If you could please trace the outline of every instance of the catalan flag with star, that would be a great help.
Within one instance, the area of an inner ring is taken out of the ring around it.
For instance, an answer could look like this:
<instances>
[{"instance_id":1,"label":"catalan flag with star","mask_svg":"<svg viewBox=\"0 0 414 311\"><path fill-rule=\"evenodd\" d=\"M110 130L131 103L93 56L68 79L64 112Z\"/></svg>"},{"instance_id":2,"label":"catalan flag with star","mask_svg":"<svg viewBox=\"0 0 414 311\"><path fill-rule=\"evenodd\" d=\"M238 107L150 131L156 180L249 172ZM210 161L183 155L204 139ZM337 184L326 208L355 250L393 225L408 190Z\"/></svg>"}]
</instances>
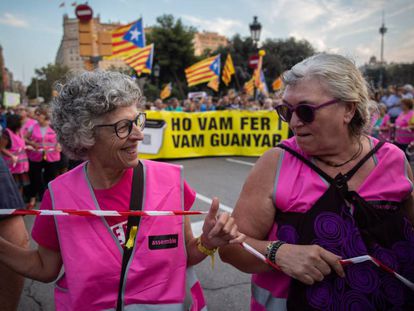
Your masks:
<instances>
[{"instance_id":1,"label":"catalan flag with star","mask_svg":"<svg viewBox=\"0 0 414 311\"><path fill-rule=\"evenodd\" d=\"M116 28L112 33L112 58L119 58L127 56L136 52L137 48L141 48L145 47L145 34L144 32L142 18L133 23Z\"/></svg>"},{"instance_id":2,"label":"catalan flag with star","mask_svg":"<svg viewBox=\"0 0 414 311\"><path fill-rule=\"evenodd\" d=\"M152 56L154 49L154 44L152 44L140 49L139 48L137 52L136 53L129 56L125 57L122 58L126 64L127 64L135 70L138 76L140 76L142 72L145 72L150 73L152 69L147 67L148 61ZM152 66L152 61L151 63L151 68Z\"/></svg>"},{"instance_id":3,"label":"catalan flag with star","mask_svg":"<svg viewBox=\"0 0 414 311\"><path fill-rule=\"evenodd\" d=\"M235 70L230 52L227 56L226 61L224 65L222 75L222 79L226 86L228 86L231 81L231 77L234 73L235 75Z\"/></svg>"},{"instance_id":4,"label":"catalan flag with star","mask_svg":"<svg viewBox=\"0 0 414 311\"><path fill-rule=\"evenodd\" d=\"M200 84L209 82L213 79L219 77L220 73L220 54L207 58L185 69L185 73L187 81L189 87Z\"/></svg>"}]
</instances>

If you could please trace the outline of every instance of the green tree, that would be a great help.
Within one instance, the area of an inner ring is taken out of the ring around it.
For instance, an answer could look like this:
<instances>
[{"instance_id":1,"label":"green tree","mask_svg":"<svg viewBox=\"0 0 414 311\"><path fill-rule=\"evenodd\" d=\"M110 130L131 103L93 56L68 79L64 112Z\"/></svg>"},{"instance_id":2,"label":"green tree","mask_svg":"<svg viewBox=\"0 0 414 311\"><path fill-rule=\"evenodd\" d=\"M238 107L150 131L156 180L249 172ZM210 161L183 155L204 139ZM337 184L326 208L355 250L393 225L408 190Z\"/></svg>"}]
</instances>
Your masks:
<instances>
[{"instance_id":1,"label":"green tree","mask_svg":"<svg viewBox=\"0 0 414 311\"><path fill-rule=\"evenodd\" d=\"M388 82L389 84L398 85L404 85L408 83L409 84L414 85L414 63L395 63L388 65L386 68L387 74L389 78Z\"/></svg>"},{"instance_id":2,"label":"green tree","mask_svg":"<svg viewBox=\"0 0 414 311\"><path fill-rule=\"evenodd\" d=\"M50 101L52 97L53 88L56 82L64 82L66 74L67 74L69 69L65 66L50 64L46 66L39 69L35 69L35 75L27 89L26 93L29 99L34 99L37 95L44 98L46 103Z\"/></svg>"},{"instance_id":3,"label":"green tree","mask_svg":"<svg viewBox=\"0 0 414 311\"><path fill-rule=\"evenodd\" d=\"M263 68L268 86L284 71L291 68L295 64L314 54L315 50L309 42L305 40L298 41L293 38L287 39L267 39L261 47L266 53L263 59ZM239 88L236 81L239 81L240 88L252 76L253 70L248 67L248 58L258 52L253 43L250 37L242 39L238 33L230 41L229 47L221 47L214 52L221 53L221 59L223 67L227 53L231 53L237 76L237 80L229 86Z\"/></svg>"},{"instance_id":4,"label":"green tree","mask_svg":"<svg viewBox=\"0 0 414 311\"><path fill-rule=\"evenodd\" d=\"M304 59L315 54L315 50L309 42L305 40L296 40L293 37L288 39L267 39L263 44L261 49L265 50L266 54L263 60L263 66L267 82L270 83L279 76L279 75Z\"/></svg>"},{"instance_id":5,"label":"green tree","mask_svg":"<svg viewBox=\"0 0 414 311\"><path fill-rule=\"evenodd\" d=\"M192 42L196 28L184 26L180 18L176 20L172 15L164 15L157 18L157 23L146 36L149 43L155 43L155 48L153 64L157 63L160 67L160 75L158 83L160 85L173 81L180 91L181 96L185 96L187 89L185 81L185 76L184 72L185 68L193 64L197 59L194 55L194 50Z\"/></svg>"}]
</instances>

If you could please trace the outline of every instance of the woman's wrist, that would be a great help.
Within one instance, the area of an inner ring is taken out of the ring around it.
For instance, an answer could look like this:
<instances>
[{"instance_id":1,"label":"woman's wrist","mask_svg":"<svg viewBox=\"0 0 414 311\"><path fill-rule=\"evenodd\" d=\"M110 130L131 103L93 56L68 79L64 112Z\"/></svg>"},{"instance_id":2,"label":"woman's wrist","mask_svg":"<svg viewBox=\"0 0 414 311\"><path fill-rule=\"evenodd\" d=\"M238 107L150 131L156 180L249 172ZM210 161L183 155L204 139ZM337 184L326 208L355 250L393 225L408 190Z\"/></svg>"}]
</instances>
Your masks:
<instances>
[{"instance_id":1,"label":"woman's wrist","mask_svg":"<svg viewBox=\"0 0 414 311\"><path fill-rule=\"evenodd\" d=\"M203 234L198 238L197 244L202 246L203 247L208 250L214 251L218 248L213 245L211 245L206 237L203 232Z\"/></svg>"},{"instance_id":2,"label":"woman's wrist","mask_svg":"<svg viewBox=\"0 0 414 311\"><path fill-rule=\"evenodd\" d=\"M265 253L266 258L274 264L278 264L276 262L276 254L281 246L285 244L286 244L286 242L279 240L275 240L277 241L271 241L268 245L266 249L266 255Z\"/></svg>"}]
</instances>

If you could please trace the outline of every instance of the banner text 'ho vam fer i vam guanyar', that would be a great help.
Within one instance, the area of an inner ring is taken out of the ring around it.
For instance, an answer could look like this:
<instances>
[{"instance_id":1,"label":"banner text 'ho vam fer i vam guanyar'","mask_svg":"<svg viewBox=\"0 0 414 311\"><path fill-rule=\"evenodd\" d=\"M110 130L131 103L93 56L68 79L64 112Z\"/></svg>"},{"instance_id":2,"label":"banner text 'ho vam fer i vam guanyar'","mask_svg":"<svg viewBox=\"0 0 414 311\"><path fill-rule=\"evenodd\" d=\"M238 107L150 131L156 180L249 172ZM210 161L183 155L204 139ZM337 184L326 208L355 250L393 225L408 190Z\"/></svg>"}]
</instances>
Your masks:
<instances>
[{"instance_id":1,"label":"banner text 'ho vam fer i vam guanyar'","mask_svg":"<svg viewBox=\"0 0 414 311\"><path fill-rule=\"evenodd\" d=\"M211 156L259 156L288 137L288 125L280 120L276 112L272 111L221 111L194 113L190 113L159 111L147 111L147 122L144 131L144 139L139 145L139 153L141 158L149 159L176 158Z\"/></svg>"}]
</instances>

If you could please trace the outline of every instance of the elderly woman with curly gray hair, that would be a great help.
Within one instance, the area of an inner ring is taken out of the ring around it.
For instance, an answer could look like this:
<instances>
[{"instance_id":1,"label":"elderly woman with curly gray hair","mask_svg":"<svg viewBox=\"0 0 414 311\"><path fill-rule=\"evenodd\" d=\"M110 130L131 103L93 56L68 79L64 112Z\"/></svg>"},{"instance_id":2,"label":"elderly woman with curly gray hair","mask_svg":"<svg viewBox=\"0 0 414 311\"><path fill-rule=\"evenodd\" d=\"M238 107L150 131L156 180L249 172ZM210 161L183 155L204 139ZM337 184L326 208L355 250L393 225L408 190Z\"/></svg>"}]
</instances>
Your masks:
<instances>
[{"instance_id":1,"label":"elderly woman with curly gray hair","mask_svg":"<svg viewBox=\"0 0 414 311\"><path fill-rule=\"evenodd\" d=\"M414 310L414 296L411 290L391 274L382 270L372 262L368 261L343 267L339 260L371 255L414 282L414 231L413 178L411 169L402 151L392 144L381 142L364 134L370 122L368 93L366 83L360 72L353 62L343 56L331 54L317 54L297 64L283 75L284 90L282 103L276 107L279 117L289 124L294 136L264 154L256 163L245 183L233 214L240 231L247 235L246 242L262 253L277 269L266 265L239 247L230 245L220 248L221 259L252 275L252 287L251 310L390 310L394 308L401 310Z\"/></svg>"},{"instance_id":2,"label":"elderly woman with curly gray hair","mask_svg":"<svg viewBox=\"0 0 414 311\"><path fill-rule=\"evenodd\" d=\"M0 261L27 277L46 282L56 279L63 264L64 272L56 282L55 293L56 310L122 310L183 310L186 293L186 281L190 289L194 310L202 309L205 305L201 287L194 275L189 272L189 268L215 252L218 247L231 243L240 243L245 238L238 231L233 219L228 213L218 214L218 200L214 199L204 223L202 236L194 238L188 216L156 217L83 217L71 216L37 217L31 236L39 245L37 250L23 251L0 238ZM95 210L125 212L134 209L165 212L170 210L189 211L195 200L195 193L185 181L180 166L138 159L138 144L144 138L145 113L139 110L141 91L131 77L115 72L94 71L76 75L60 86L59 93L53 104L52 123L64 151L70 158L87 160L82 164L51 182L40 207L46 209L91 211Z\"/></svg>"}]
</instances>

